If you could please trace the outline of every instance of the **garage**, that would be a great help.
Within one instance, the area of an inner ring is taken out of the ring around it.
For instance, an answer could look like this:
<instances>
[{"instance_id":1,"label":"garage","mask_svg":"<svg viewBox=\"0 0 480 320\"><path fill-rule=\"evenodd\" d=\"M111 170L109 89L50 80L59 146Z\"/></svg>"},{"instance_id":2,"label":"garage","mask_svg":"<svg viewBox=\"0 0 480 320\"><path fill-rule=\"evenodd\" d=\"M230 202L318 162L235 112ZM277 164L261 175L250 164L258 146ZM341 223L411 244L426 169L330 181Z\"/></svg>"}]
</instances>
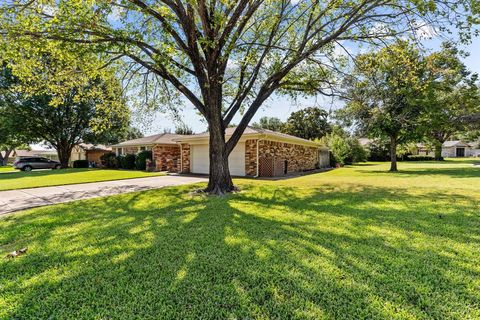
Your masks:
<instances>
[{"instance_id":1,"label":"garage","mask_svg":"<svg viewBox=\"0 0 480 320\"><path fill-rule=\"evenodd\" d=\"M200 145L192 145L190 150L191 162L191 172L199 174L209 174L209 148L207 144L202 144ZM237 176L245 176L245 144L246 143L242 142L237 144L237 145L232 152L229 157L229 166L231 174Z\"/></svg>"}]
</instances>

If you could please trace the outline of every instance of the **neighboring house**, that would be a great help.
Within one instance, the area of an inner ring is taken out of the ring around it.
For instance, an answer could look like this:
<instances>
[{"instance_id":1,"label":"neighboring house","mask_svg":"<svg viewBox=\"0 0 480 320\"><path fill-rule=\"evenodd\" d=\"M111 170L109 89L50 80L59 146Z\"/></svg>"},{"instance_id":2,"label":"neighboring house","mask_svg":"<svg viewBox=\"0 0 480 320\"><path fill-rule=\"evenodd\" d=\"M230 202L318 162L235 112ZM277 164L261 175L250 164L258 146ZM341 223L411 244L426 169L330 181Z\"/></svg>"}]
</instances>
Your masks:
<instances>
[{"instance_id":1,"label":"neighboring house","mask_svg":"<svg viewBox=\"0 0 480 320\"><path fill-rule=\"evenodd\" d=\"M414 155L425 156L431 156L433 157L435 153L433 149L430 147L422 143L418 143L414 146L416 147L414 152L413 153Z\"/></svg>"},{"instance_id":2,"label":"neighboring house","mask_svg":"<svg viewBox=\"0 0 480 320\"><path fill-rule=\"evenodd\" d=\"M479 143L469 142L465 142L461 140L456 140L452 141L445 141L442 146L442 157L480 157L480 148Z\"/></svg>"},{"instance_id":3,"label":"neighboring house","mask_svg":"<svg viewBox=\"0 0 480 320\"><path fill-rule=\"evenodd\" d=\"M231 174L237 176L281 176L289 173L306 171L318 168L325 168L329 166L329 151L327 147L312 141L264 129L256 129L248 127L229 157L229 165ZM117 154L136 153L143 149L152 150L155 163L157 170L182 173L209 174L209 133L203 133L195 135L184 135L162 134L123 142L113 147ZM233 133L235 128L227 128L226 133L227 140Z\"/></svg>"},{"instance_id":4,"label":"neighboring house","mask_svg":"<svg viewBox=\"0 0 480 320\"><path fill-rule=\"evenodd\" d=\"M141 151L148 150L152 150L154 146L161 145L179 145L173 140L182 136L181 135L164 133L135 139L122 142L118 144L112 146L113 151L118 155L129 154L135 154Z\"/></svg>"},{"instance_id":5,"label":"neighboring house","mask_svg":"<svg viewBox=\"0 0 480 320\"><path fill-rule=\"evenodd\" d=\"M365 148L369 148L370 146L373 142L373 140L368 138L359 138L358 140L361 146L363 146Z\"/></svg>"},{"instance_id":6,"label":"neighboring house","mask_svg":"<svg viewBox=\"0 0 480 320\"><path fill-rule=\"evenodd\" d=\"M105 153L112 152L112 148L104 145L96 145L84 143L80 143L74 147L72 151L70 159L70 164L77 160L87 160L96 164L97 166L101 166L101 161L100 157Z\"/></svg>"},{"instance_id":7,"label":"neighboring house","mask_svg":"<svg viewBox=\"0 0 480 320\"><path fill-rule=\"evenodd\" d=\"M95 162L97 166L101 165L100 157L104 154L112 151L112 148L102 145L96 145L81 143L73 147L69 162L70 167L74 160L87 160L90 162ZM13 162L15 158L20 157L44 157L53 160L58 161L58 156L56 150L52 149L45 149L43 150L16 150L10 155L9 162Z\"/></svg>"}]
</instances>

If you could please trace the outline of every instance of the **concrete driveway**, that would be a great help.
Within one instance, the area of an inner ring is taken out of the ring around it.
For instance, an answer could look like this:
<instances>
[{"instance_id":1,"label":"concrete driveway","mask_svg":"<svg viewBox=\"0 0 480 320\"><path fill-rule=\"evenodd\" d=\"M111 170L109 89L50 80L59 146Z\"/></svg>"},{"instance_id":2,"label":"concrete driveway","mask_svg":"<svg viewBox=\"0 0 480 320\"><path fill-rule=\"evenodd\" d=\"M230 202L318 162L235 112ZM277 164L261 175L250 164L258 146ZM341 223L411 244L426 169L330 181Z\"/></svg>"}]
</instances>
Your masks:
<instances>
[{"instance_id":1,"label":"concrete driveway","mask_svg":"<svg viewBox=\"0 0 480 320\"><path fill-rule=\"evenodd\" d=\"M73 201L83 199L93 198L132 192L181 185L189 184L208 181L208 178L202 177L176 176L161 176L155 177L121 180L58 186L11 190L12 191L0 191L0 215L30 208Z\"/></svg>"}]
</instances>

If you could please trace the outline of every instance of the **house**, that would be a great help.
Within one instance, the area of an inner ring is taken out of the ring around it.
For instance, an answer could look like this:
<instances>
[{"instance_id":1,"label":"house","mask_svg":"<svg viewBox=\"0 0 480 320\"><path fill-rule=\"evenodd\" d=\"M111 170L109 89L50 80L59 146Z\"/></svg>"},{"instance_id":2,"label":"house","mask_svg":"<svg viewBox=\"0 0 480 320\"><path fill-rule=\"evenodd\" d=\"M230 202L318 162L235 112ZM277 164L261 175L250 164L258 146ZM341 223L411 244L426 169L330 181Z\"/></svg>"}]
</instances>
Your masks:
<instances>
[{"instance_id":1,"label":"house","mask_svg":"<svg viewBox=\"0 0 480 320\"><path fill-rule=\"evenodd\" d=\"M465 142L461 140L456 140L452 141L445 141L442 146L442 157L480 157L480 148L479 143L471 142Z\"/></svg>"},{"instance_id":2,"label":"house","mask_svg":"<svg viewBox=\"0 0 480 320\"><path fill-rule=\"evenodd\" d=\"M316 142L264 129L258 129L247 127L241 138L229 157L229 165L231 174L237 176L279 176L295 172L301 172L329 166L329 149ZM194 135L161 134L128 141L112 146L117 154L136 153L142 150L152 150L153 158L157 170L181 173L209 174L209 134L207 132ZM227 128L226 133L227 140L233 133L235 128Z\"/></svg>"}]
</instances>

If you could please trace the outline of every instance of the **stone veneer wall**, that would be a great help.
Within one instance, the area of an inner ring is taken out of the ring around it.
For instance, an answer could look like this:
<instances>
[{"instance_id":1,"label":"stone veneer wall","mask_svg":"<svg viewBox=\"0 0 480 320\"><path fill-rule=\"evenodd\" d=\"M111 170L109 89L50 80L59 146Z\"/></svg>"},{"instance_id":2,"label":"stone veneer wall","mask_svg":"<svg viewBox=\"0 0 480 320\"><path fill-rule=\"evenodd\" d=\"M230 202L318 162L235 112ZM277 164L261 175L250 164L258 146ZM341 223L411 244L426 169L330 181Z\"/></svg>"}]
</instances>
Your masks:
<instances>
[{"instance_id":1,"label":"stone veneer wall","mask_svg":"<svg viewBox=\"0 0 480 320\"><path fill-rule=\"evenodd\" d=\"M315 169L318 162L318 148L286 143L267 140L261 140L259 143L259 158L273 158L277 163L278 159L282 161L287 160L287 173L307 171ZM246 140L246 153L245 158L246 174L249 176L256 176L257 164L256 160L257 154L257 140Z\"/></svg>"},{"instance_id":2,"label":"stone veneer wall","mask_svg":"<svg viewBox=\"0 0 480 320\"><path fill-rule=\"evenodd\" d=\"M190 145L188 144L182 144L182 169L181 173L190 173Z\"/></svg>"},{"instance_id":3,"label":"stone veneer wall","mask_svg":"<svg viewBox=\"0 0 480 320\"><path fill-rule=\"evenodd\" d=\"M180 172L180 147L175 145L156 145L152 151L152 155L156 165L156 169L159 171Z\"/></svg>"}]
</instances>

